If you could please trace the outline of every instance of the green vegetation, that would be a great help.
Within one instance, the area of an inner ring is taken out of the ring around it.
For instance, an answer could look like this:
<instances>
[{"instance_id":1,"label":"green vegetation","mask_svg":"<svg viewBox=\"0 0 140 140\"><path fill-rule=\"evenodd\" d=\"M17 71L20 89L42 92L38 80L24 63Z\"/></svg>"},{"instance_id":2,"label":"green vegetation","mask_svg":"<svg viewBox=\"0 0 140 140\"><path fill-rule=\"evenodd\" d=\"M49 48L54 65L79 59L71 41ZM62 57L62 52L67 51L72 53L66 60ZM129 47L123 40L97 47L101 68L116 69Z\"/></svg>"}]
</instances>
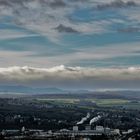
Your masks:
<instances>
[{"instance_id":1,"label":"green vegetation","mask_svg":"<svg viewBox=\"0 0 140 140\"><path fill-rule=\"evenodd\" d=\"M94 100L98 106L110 106L119 105L123 105L129 103L129 101L128 100L118 99L96 99Z\"/></svg>"},{"instance_id":2,"label":"green vegetation","mask_svg":"<svg viewBox=\"0 0 140 140\"><path fill-rule=\"evenodd\" d=\"M39 98L36 100L42 103L48 103L54 105L71 105L75 106L73 105L77 106L77 105L85 108L86 107L91 108L89 109L94 108L95 108L95 104L98 107L106 107L119 106L129 109L139 109L140 103L140 102L134 102L130 100L124 99L99 99L95 98L91 99L88 98L84 99L80 99L66 98L60 99L62 98L56 98L58 99L54 98L55 99L49 98L51 99L47 98Z\"/></svg>"}]
</instances>

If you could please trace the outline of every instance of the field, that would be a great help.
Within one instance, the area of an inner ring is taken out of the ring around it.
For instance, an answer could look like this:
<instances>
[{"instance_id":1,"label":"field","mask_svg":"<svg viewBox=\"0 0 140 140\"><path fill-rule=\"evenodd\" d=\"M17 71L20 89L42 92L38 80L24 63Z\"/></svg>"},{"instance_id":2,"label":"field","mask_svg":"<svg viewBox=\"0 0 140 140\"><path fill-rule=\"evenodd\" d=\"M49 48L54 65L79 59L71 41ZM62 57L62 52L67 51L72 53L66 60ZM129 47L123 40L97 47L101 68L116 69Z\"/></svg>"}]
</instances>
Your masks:
<instances>
[{"instance_id":1,"label":"field","mask_svg":"<svg viewBox=\"0 0 140 140\"><path fill-rule=\"evenodd\" d=\"M62 98L56 98L52 99L51 97L51 99L47 98L38 98L37 100L40 102L50 103L54 105L69 105L78 106L90 108L95 108L96 106L99 107L121 107L129 109L139 109L140 103L140 102L137 102L125 99L100 99L94 98L90 99L88 98L84 99L80 99L66 98L60 99Z\"/></svg>"}]
</instances>

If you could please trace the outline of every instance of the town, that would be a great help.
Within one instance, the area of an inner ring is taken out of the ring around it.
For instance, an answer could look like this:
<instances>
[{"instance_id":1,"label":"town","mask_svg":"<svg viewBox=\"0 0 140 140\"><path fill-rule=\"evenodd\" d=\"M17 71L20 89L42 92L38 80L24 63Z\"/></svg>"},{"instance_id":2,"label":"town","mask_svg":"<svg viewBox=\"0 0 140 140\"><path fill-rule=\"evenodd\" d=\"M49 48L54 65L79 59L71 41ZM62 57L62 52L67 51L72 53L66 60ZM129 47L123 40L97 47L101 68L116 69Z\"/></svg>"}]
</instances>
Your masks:
<instances>
[{"instance_id":1,"label":"town","mask_svg":"<svg viewBox=\"0 0 140 140\"><path fill-rule=\"evenodd\" d=\"M47 95L46 101L42 96L38 97L23 97L16 97L10 98L12 97L4 98L6 97L0 99L0 125L1 139L6 140L4 139L11 140L20 140L25 139L29 140L56 139L67 139L88 139L90 140L95 139L100 140L104 139L111 140L119 140L134 139L138 140L140 137L140 110L137 108L126 108L126 105L130 104L139 106L139 101L132 101L126 102L119 99L112 99L118 101L113 106L110 99L104 99L103 101L108 100L108 105L103 104L99 104L96 102L88 99L88 97L84 99L80 96L82 98L77 97L73 98L71 97L75 95L65 95L54 95ZM96 100L101 102L102 99L97 99L96 96ZM61 100L57 100L59 96L61 97Z\"/></svg>"}]
</instances>

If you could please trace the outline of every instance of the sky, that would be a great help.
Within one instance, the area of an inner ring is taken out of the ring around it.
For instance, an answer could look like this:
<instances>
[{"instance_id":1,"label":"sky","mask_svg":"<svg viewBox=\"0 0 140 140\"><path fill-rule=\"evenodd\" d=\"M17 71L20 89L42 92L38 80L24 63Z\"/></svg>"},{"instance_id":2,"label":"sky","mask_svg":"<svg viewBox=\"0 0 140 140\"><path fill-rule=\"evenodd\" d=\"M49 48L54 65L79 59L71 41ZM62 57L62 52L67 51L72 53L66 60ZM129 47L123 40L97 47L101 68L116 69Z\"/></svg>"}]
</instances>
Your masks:
<instances>
[{"instance_id":1,"label":"sky","mask_svg":"<svg viewBox=\"0 0 140 140\"><path fill-rule=\"evenodd\" d=\"M88 89L117 88L134 89L139 88L140 82L140 13L140 0L0 0L0 77L0 84L19 84L35 86L43 86L67 88L81 88Z\"/></svg>"}]
</instances>

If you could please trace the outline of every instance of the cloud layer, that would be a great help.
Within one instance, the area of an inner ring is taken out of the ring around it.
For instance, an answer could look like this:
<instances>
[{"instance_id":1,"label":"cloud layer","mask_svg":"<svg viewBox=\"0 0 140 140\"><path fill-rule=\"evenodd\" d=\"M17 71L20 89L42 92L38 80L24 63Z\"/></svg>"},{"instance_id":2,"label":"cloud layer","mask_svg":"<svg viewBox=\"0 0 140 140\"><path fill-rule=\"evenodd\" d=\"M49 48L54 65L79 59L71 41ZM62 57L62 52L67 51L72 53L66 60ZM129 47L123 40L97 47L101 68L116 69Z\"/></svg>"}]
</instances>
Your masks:
<instances>
[{"instance_id":1,"label":"cloud layer","mask_svg":"<svg viewBox=\"0 0 140 140\"><path fill-rule=\"evenodd\" d=\"M6 16L10 18L12 23L19 26L23 27L48 37L49 38L53 41L55 41L57 37L62 35L59 33L75 33L79 32L82 34L94 34L106 32L108 27L113 24L114 21L108 20L106 20L103 18L98 21L94 20L92 20L89 22L79 22L71 17L75 11L76 12L79 9L90 9L93 17L95 12L95 15L98 10L105 10L111 8L128 8L135 7L139 6L139 1L137 0L106 0L102 1L92 0L85 1L81 0L72 1L64 0L12 0L0 0L0 16ZM133 18L133 15L127 14L128 17ZM117 23L117 19L115 22ZM124 22L123 19L122 22Z\"/></svg>"},{"instance_id":2,"label":"cloud layer","mask_svg":"<svg viewBox=\"0 0 140 140\"><path fill-rule=\"evenodd\" d=\"M54 87L54 86L63 88L76 89L84 89L82 88L91 89L114 88L122 88L126 89L133 88L138 88L139 90L140 80L140 68L136 67L124 68L99 68L101 69L93 68L72 67L66 67L62 65L61 66L50 68L42 68L22 67L18 67L0 68L0 83L2 84L6 83L13 84L22 84L34 86L36 85L41 86Z\"/></svg>"},{"instance_id":3,"label":"cloud layer","mask_svg":"<svg viewBox=\"0 0 140 140\"><path fill-rule=\"evenodd\" d=\"M35 67L40 67L44 66L51 67L58 65L76 66L78 65L82 67L88 66L89 67L95 67L102 66L100 67L125 66L139 66L140 58L140 13L140 0L0 0L0 67L17 66L23 66L25 65Z\"/></svg>"},{"instance_id":4,"label":"cloud layer","mask_svg":"<svg viewBox=\"0 0 140 140\"><path fill-rule=\"evenodd\" d=\"M134 2L136 1L132 1L130 0L130 1L116 0L109 3L106 3L97 5L97 7L100 11L101 10L109 8L118 8L129 7L133 7L138 5Z\"/></svg>"}]
</instances>

